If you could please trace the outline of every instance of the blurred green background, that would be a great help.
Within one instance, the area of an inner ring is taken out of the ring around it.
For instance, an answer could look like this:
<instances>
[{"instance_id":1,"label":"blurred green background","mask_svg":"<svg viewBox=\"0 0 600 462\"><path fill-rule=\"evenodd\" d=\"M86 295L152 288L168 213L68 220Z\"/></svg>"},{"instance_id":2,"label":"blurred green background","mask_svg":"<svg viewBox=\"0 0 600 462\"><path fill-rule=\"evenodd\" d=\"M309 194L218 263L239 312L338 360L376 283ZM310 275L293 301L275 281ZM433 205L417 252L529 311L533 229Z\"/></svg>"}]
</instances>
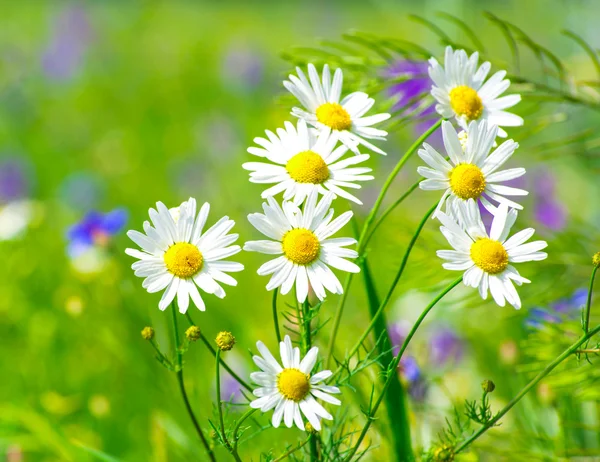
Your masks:
<instances>
[{"instance_id":1,"label":"blurred green background","mask_svg":"<svg viewBox=\"0 0 600 462\"><path fill-rule=\"evenodd\" d=\"M0 241L0 456L10 461L96 460L91 448L127 461L204 460L177 391L175 377L154 360L153 350L138 334L145 325L155 326L162 349L170 349L170 314L158 311L159 294L146 294L122 250L131 245L123 230L93 254L70 258L66 231L92 210L107 212L121 206L129 212L126 229L140 229L149 209L158 199L173 207L191 196L212 203L210 223L227 214L236 221L241 242L259 237L244 217L260 208L260 185L250 184L241 164L251 157L245 151L254 138L292 118L281 81L293 67L280 56L294 47L315 46L318 38L336 39L353 29L422 42L440 55L443 48L431 33L406 17L411 12L434 20L439 10L462 18L506 61L509 52L480 12L487 10L518 25L566 61L577 79L589 79L595 70L581 51L558 33L565 27L576 31L591 43L600 43L597 25L600 3L592 1L527 1L213 2L191 1L113 2L11 1L0 1L0 187L2 208L14 202L10 188L19 188L28 218L23 232ZM528 168L527 187L532 190L517 228L534 226L550 244L547 262L523 266L523 274L534 282L521 290L524 308L519 312L479 300L471 291L461 289L441 307L417 339L412 353L427 392L412 399L415 442L428 447L453 404L480 396L479 382L488 377L498 384L497 407L511 398L541 355L530 337L542 335L527 324L530 309L562 301L587 283L590 255L600 249L599 226L598 139L559 144L556 140L598 126L595 111L568 105L524 101L516 110L527 118L525 127L508 132L522 145L510 164ZM573 393L573 382L549 384L512 413L469 459L504 460L505 451L544 461L548 452L600 454L596 377L585 375L585 389ZM274 348L269 294L264 289L267 280L256 275L262 256L242 253L234 258L247 266L223 301L206 295L207 312L190 312L209 339L221 330L232 330L239 344L227 358L243 376L253 370L248 352L259 338ZM389 322L413 321L438 286L455 275L444 272L434 250L446 245L433 222L427 226L388 314ZM388 287L416 223L436 197L418 191L382 228L368 255L380 292ZM186 382L206 431L214 397L213 357L198 343L186 355ZM390 168L416 136L412 125L392 133L385 147L388 158L371 156L376 178L358 193L366 205L354 211L364 218ZM339 353L350 347L368 319L363 290L358 279L351 293L338 346ZM260 460L261 451L279 454L303 436L296 430L265 431L240 449L246 460ZM458 353L442 366L431 360L431 339L439 329L451 331ZM372 460L387 460L385 422L374 427ZM417 179L415 157L389 194L392 200ZM343 399L355 405L356 426L361 423L358 398L347 390ZM337 299L333 295L323 307L322 318L332 316ZM14 223L15 214L0 214L0 231ZM374 374L355 384L367 395ZM325 347L328 334L326 328L317 343ZM580 422L586 426L574 430L564 422ZM525 76L534 64L526 64L521 71Z\"/></svg>"}]
</instances>

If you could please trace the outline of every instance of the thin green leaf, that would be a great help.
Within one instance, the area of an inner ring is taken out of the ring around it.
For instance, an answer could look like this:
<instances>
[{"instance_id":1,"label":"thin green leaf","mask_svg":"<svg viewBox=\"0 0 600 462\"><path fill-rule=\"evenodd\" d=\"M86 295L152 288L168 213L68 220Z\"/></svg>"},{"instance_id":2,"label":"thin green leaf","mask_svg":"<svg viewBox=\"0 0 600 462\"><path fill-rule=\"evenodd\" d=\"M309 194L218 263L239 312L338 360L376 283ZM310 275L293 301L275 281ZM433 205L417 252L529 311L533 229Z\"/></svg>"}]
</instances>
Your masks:
<instances>
[{"instance_id":1,"label":"thin green leaf","mask_svg":"<svg viewBox=\"0 0 600 462\"><path fill-rule=\"evenodd\" d=\"M443 12L438 12L437 16L441 17L453 23L459 27L469 38L477 50L485 54L486 49L473 30L463 21L457 17L447 13Z\"/></svg>"},{"instance_id":2,"label":"thin green leaf","mask_svg":"<svg viewBox=\"0 0 600 462\"><path fill-rule=\"evenodd\" d=\"M570 38L580 45L588 55L592 61L594 65L600 78L600 59L595 51L582 37L575 33L571 31L567 30L563 30L562 34Z\"/></svg>"}]
</instances>

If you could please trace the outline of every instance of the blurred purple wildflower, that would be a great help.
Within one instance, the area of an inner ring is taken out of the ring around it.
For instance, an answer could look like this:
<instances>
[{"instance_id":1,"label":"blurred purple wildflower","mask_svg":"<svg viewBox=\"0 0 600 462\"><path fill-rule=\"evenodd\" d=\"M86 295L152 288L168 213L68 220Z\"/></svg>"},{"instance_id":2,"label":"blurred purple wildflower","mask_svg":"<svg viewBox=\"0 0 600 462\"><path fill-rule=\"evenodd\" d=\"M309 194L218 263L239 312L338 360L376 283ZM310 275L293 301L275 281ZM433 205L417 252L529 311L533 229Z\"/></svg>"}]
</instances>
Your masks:
<instances>
[{"instance_id":1,"label":"blurred purple wildflower","mask_svg":"<svg viewBox=\"0 0 600 462\"><path fill-rule=\"evenodd\" d=\"M462 359L464 352L464 345L462 340L452 328L448 327L442 327L434 330L430 336L429 342L430 354L430 358L434 365L439 367L451 363L453 364L458 362Z\"/></svg>"},{"instance_id":2,"label":"blurred purple wildflower","mask_svg":"<svg viewBox=\"0 0 600 462\"><path fill-rule=\"evenodd\" d=\"M532 189L535 195L534 214L535 218L539 223L552 230L559 231L565 227L567 222L567 214L566 209L555 197L555 185L556 181L551 172L545 170L538 173L534 176L534 186Z\"/></svg>"},{"instance_id":3,"label":"blurred purple wildflower","mask_svg":"<svg viewBox=\"0 0 600 462\"><path fill-rule=\"evenodd\" d=\"M262 82L264 73L264 67L263 56L255 49L246 44L235 42L230 44L228 49L225 53L222 63L222 77L228 88L239 91L248 92L257 86Z\"/></svg>"},{"instance_id":4,"label":"blurred purple wildflower","mask_svg":"<svg viewBox=\"0 0 600 462\"><path fill-rule=\"evenodd\" d=\"M401 375L406 381L408 385L408 393L415 401L423 401L425 398L428 390L428 386L423 376L420 368L415 358L411 356L408 356L403 358L400 362L399 368Z\"/></svg>"},{"instance_id":5,"label":"blurred purple wildflower","mask_svg":"<svg viewBox=\"0 0 600 462\"><path fill-rule=\"evenodd\" d=\"M0 203L6 203L25 198L29 195L30 183L24 163L20 160L15 158L8 158L10 159L5 159L0 162Z\"/></svg>"},{"instance_id":6,"label":"blurred purple wildflower","mask_svg":"<svg viewBox=\"0 0 600 462\"><path fill-rule=\"evenodd\" d=\"M437 117L429 117L435 114L435 105L432 99L430 104L424 105L424 98L428 98L432 83L428 73L428 62L422 61L399 60L394 63L384 70L384 78L401 80L391 85L388 89L388 95L398 101L393 106L393 111L401 111L401 115L412 113L414 117L429 119L418 122L415 127L418 134L422 134L436 122ZM441 140L441 131L437 130L430 138L429 144L438 144Z\"/></svg>"},{"instance_id":7,"label":"blurred purple wildflower","mask_svg":"<svg viewBox=\"0 0 600 462\"><path fill-rule=\"evenodd\" d=\"M86 214L84 218L78 223L70 227L67 233L68 245L68 254L73 258L79 256L92 246L99 245L103 246L107 244L111 237L120 232L125 225L128 217L127 211L121 208L118 208L104 214L96 211L92 211Z\"/></svg>"},{"instance_id":8,"label":"blurred purple wildflower","mask_svg":"<svg viewBox=\"0 0 600 462\"><path fill-rule=\"evenodd\" d=\"M540 329L544 327L548 324L558 324L568 319L573 319L577 317L587 300L587 289L581 288L575 291L570 298L562 298L550 304L548 308L536 307L531 309L528 316L525 320L525 326L536 329Z\"/></svg>"},{"instance_id":9,"label":"blurred purple wildflower","mask_svg":"<svg viewBox=\"0 0 600 462\"><path fill-rule=\"evenodd\" d=\"M77 70L80 66L85 52L89 44L91 36L91 31L87 15L85 11L81 6L75 5L71 5L61 11L55 21L53 28L53 36L42 57L42 66L46 75L52 78L61 80L70 78Z\"/></svg>"}]
</instances>

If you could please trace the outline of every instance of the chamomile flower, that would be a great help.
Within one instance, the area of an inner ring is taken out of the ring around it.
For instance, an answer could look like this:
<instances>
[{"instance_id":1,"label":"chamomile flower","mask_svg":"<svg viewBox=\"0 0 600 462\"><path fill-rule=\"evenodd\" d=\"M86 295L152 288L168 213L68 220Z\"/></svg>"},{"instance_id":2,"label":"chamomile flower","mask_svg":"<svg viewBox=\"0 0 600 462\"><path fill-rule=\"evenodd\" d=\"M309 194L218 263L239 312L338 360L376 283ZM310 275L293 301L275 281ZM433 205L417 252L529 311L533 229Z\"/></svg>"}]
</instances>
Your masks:
<instances>
[{"instance_id":1,"label":"chamomile flower","mask_svg":"<svg viewBox=\"0 0 600 462\"><path fill-rule=\"evenodd\" d=\"M456 219L444 213L437 215L443 225L440 229L454 250L439 250L436 255L447 261L442 267L449 270L464 271L463 281L465 285L478 289L482 298L486 299L489 290L496 303L500 306L505 306L505 300L519 310L521 302L513 283L518 285L531 282L521 276L512 264L524 262L545 260L548 254L540 251L548 246L545 241L537 241L526 243L534 234L534 228L529 228L521 231L508 238L510 231L517 217L517 211L504 204L500 205L493 220L489 235L482 222L478 207L474 200L470 200L457 204Z\"/></svg>"},{"instance_id":2,"label":"chamomile flower","mask_svg":"<svg viewBox=\"0 0 600 462\"><path fill-rule=\"evenodd\" d=\"M320 301L326 297L326 290L339 295L344 291L338 279L329 266L345 271L355 273L360 271L359 267L346 259L358 257L357 251L343 247L356 244L356 240L352 238L330 238L350 220L353 213L349 211L332 220L335 211L330 208L334 195L330 191L317 204L317 191L311 191L302 210L292 202L283 202L282 208L272 197L267 198L268 203L263 203L264 214L258 213L250 214L248 218L252 225L271 240L251 241L245 243L244 250L280 256L262 265L258 270L259 275L272 275L266 287L268 291L280 287L281 294L287 294L295 284L297 299L301 304L306 300L309 290L309 284Z\"/></svg>"},{"instance_id":3,"label":"chamomile flower","mask_svg":"<svg viewBox=\"0 0 600 462\"><path fill-rule=\"evenodd\" d=\"M373 180L373 176L364 174L372 171L368 167L352 167L369 159L369 155L365 154L351 157L340 161L341 157L348 151L344 145L336 147L337 139L328 128L320 131L308 128L305 121L300 119L296 127L289 122L285 122L285 129L277 129L277 135L267 130L268 139L256 138L255 142L263 148L250 147L247 152L266 159L270 162L250 162L243 164L243 168L251 171L250 181L256 183L277 183L261 193L263 198L275 195L283 191L283 200L293 200L297 205L301 204L313 189L324 195L328 190L355 203L362 204L357 198L342 188L359 189L358 181Z\"/></svg>"},{"instance_id":4,"label":"chamomile flower","mask_svg":"<svg viewBox=\"0 0 600 462\"><path fill-rule=\"evenodd\" d=\"M443 121L442 126L443 139L448 161L426 142L418 152L422 160L427 163L429 167L418 167L417 172L425 178L419 185L422 190L443 190L444 192L434 216L438 213L445 200L450 211L455 203L471 199L479 201L491 212L495 213L496 207L490 201L506 204L512 208L523 209L520 205L504 196L526 196L528 191L500 184L526 174L525 168L498 169L513 155L519 144L511 140L507 140L490 153L499 128L484 121L470 123L467 128L466 143L463 142L449 121Z\"/></svg>"},{"instance_id":5,"label":"chamomile flower","mask_svg":"<svg viewBox=\"0 0 600 462\"><path fill-rule=\"evenodd\" d=\"M341 393L337 387L326 385L322 382L332 376L332 371L326 370L310 375L317 361L318 347L312 347L301 361L299 347L293 347L290 338L287 334L280 344L281 365L274 357L266 346L260 340L256 344L261 356L253 356L253 360L262 372L252 372L250 378L260 387L254 390L253 394L258 398L250 403L251 407L266 412L273 409L272 425L277 428L282 420L289 429L295 424L301 430L305 429L302 413L317 432L321 429L320 419L334 420L332 416L316 399L320 399L330 404L341 405L341 401L330 395Z\"/></svg>"},{"instance_id":6,"label":"chamomile flower","mask_svg":"<svg viewBox=\"0 0 600 462\"><path fill-rule=\"evenodd\" d=\"M162 202L157 202L156 209L150 208L149 213L152 224L145 220L143 227L145 233L131 230L127 234L142 250L126 249L127 254L138 259L132 266L136 276L145 278L142 285L150 294L164 290L158 307L164 311L176 297L180 313L187 312L190 297L199 310L205 311L205 304L197 288L221 298L225 297L225 292L219 283L236 286L237 280L225 273L243 271L243 264L223 260L241 251L240 245L232 245L238 238L238 234L228 234L236 222L225 216L203 233L211 205L204 203L196 217L196 200L191 198L177 207L169 210Z\"/></svg>"},{"instance_id":7,"label":"chamomile flower","mask_svg":"<svg viewBox=\"0 0 600 462\"><path fill-rule=\"evenodd\" d=\"M291 114L304 120L309 124L319 129L329 128L342 143L358 155L358 145L362 145L375 152L385 155L383 151L365 139L385 140L388 132L371 127L388 119L391 114L384 113L363 117L372 107L375 101L363 92L354 92L341 99L343 79L342 69L336 69L332 82L329 66L325 64L321 79L314 65L308 64L308 79L300 68L296 68L298 76L289 75L289 81L284 81L284 85L303 105L304 109L294 107Z\"/></svg>"},{"instance_id":8,"label":"chamomile flower","mask_svg":"<svg viewBox=\"0 0 600 462\"><path fill-rule=\"evenodd\" d=\"M516 94L500 97L509 87L510 81L505 79L506 71L498 71L485 82L491 67L490 62L485 62L478 68L479 55L476 51L469 57L464 50L454 50L449 45L446 49L444 66L440 65L434 57L430 59L429 74L433 82L431 93L438 102L435 109L442 117L447 118L455 117L462 127L466 128L469 122L476 120L488 120L490 124L501 126L523 126L523 119L516 115L505 111L518 103L521 99L520 95ZM507 133L503 129L499 129L499 137L506 137Z\"/></svg>"}]
</instances>

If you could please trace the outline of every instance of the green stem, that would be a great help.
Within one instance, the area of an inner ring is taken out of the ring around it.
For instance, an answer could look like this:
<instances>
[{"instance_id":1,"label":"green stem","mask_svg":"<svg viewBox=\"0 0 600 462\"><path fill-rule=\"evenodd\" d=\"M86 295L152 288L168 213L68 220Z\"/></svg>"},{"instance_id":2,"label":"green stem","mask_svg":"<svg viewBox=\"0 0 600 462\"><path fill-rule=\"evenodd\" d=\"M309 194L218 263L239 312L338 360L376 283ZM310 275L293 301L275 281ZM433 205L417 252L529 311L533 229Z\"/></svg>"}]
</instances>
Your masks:
<instances>
[{"instance_id":1,"label":"green stem","mask_svg":"<svg viewBox=\"0 0 600 462\"><path fill-rule=\"evenodd\" d=\"M584 332L587 333L589 329L589 325L591 308L591 304L592 292L595 276L599 266L595 266L592 272L590 279L588 292L586 306L584 328Z\"/></svg>"},{"instance_id":2,"label":"green stem","mask_svg":"<svg viewBox=\"0 0 600 462\"><path fill-rule=\"evenodd\" d=\"M310 441L310 437L297 446L287 451L279 457L276 459L272 461L274 462L279 462L290 456L292 454L303 447L304 446Z\"/></svg>"},{"instance_id":3,"label":"green stem","mask_svg":"<svg viewBox=\"0 0 600 462\"><path fill-rule=\"evenodd\" d=\"M161 352L159 347L154 339L151 339L150 342L153 347L161 360L162 361L167 364L171 367L173 367L173 365L171 361Z\"/></svg>"},{"instance_id":4,"label":"green stem","mask_svg":"<svg viewBox=\"0 0 600 462\"><path fill-rule=\"evenodd\" d=\"M239 441L238 433L244 421L248 419L253 413L257 411L257 409L255 409L251 408L243 414L241 418L237 422L233 432L234 444L233 450L237 454L238 447Z\"/></svg>"},{"instance_id":5,"label":"green stem","mask_svg":"<svg viewBox=\"0 0 600 462\"><path fill-rule=\"evenodd\" d=\"M442 119L440 119L422 135L415 141L390 173L383 186L381 191L374 204L372 209L366 219L357 245L357 250L360 257L363 252L368 231L376 216L381 206L387 192L391 186L397 175L405 164L427 138L436 130L441 126ZM327 354L325 362L325 368L327 368L333 353L345 302L348 296L349 289L352 279L353 273L348 273L344 286L343 293L339 300L333 322L332 333L329 340Z\"/></svg>"},{"instance_id":6,"label":"green stem","mask_svg":"<svg viewBox=\"0 0 600 462\"><path fill-rule=\"evenodd\" d=\"M272 307L273 317L276 335L278 343L282 342L281 341L281 336L279 324L278 319L277 304L277 300L278 290L276 287L273 292Z\"/></svg>"},{"instance_id":7,"label":"green stem","mask_svg":"<svg viewBox=\"0 0 600 462\"><path fill-rule=\"evenodd\" d=\"M365 239L364 246L366 246L376 231L390 213L418 188L422 180L418 180L401 196L385 210L372 227L370 231Z\"/></svg>"},{"instance_id":8,"label":"green stem","mask_svg":"<svg viewBox=\"0 0 600 462\"><path fill-rule=\"evenodd\" d=\"M219 348L216 352L216 357L215 366L216 372L215 376L216 388L216 394L217 406L221 436L226 447L236 460L241 462L238 456L234 452L232 447L226 436L222 406L221 394L220 377L220 357L221 351Z\"/></svg>"},{"instance_id":9,"label":"green stem","mask_svg":"<svg viewBox=\"0 0 600 462\"><path fill-rule=\"evenodd\" d=\"M302 322L304 353L305 354L312 348L312 337L310 313L311 306L307 298L302 305ZM313 434L309 436L310 448L310 461L319 461L318 438L316 435Z\"/></svg>"},{"instance_id":10,"label":"green stem","mask_svg":"<svg viewBox=\"0 0 600 462\"><path fill-rule=\"evenodd\" d=\"M451 283L441 292L433 300L423 311L411 329L403 343L398 354L394 358L387 371L387 378L381 391L375 403L369 412L368 419L355 445L348 456L343 460L350 461L365 437L377 411L383 400L386 392L392 382L392 376L397 374L397 368L404 352L426 316L441 299L462 281L462 275Z\"/></svg>"},{"instance_id":11,"label":"green stem","mask_svg":"<svg viewBox=\"0 0 600 462\"><path fill-rule=\"evenodd\" d=\"M235 373L225 361L221 357L220 362L221 364L228 373L241 385L247 390L251 392L253 391L252 387L248 384ZM200 338L206 347L215 358L216 356L216 349L211 345L210 341L206 338L202 332L200 334ZM196 325L189 314L186 312L186 317L191 327Z\"/></svg>"},{"instance_id":12,"label":"green stem","mask_svg":"<svg viewBox=\"0 0 600 462\"><path fill-rule=\"evenodd\" d=\"M397 374L392 374L392 380L385 396L387 416L393 439L393 448L396 456L396 460L403 461L413 460L412 444L410 426L406 396L406 392ZM383 372L387 370L394 358L391 348L391 342L387 328L387 322L383 310L379 310L380 303L367 261L363 259L359 262L364 280L369 302L369 309L374 329L375 338L383 340L377 346Z\"/></svg>"},{"instance_id":13,"label":"green stem","mask_svg":"<svg viewBox=\"0 0 600 462\"><path fill-rule=\"evenodd\" d=\"M212 450L201 428L191 407L185 387L183 375L182 360L182 354L179 345L179 335L176 312L176 307L172 303L171 308L173 321L175 340L175 347L177 362L177 366L176 373L181 394L187 411L198 435L211 461L216 462L216 459Z\"/></svg>"},{"instance_id":14,"label":"green stem","mask_svg":"<svg viewBox=\"0 0 600 462\"><path fill-rule=\"evenodd\" d=\"M576 352L579 347L600 331L600 326L598 326L585 334L575 343L568 348L554 360L550 363L533 379L499 412L487 424L483 426L471 436L457 447L454 452L459 453L477 439L490 428L496 424L500 419L546 376L567 358Z\"/></svg>"},{"instance_id":15,"label":"green stem","mask_svg":"<svg viewBox=\"0 0 600 462\"><path fill-rule=\"evenodd\" d=\"M407 263L412 250L424 226L435 209L438 203L431 207L421 220L416 229L403 256L401 263L393 282L378 310L371 316L371 322L349 353L347 357L352 357L361 347L361 346L369 334L380 322L379 320L388 304L395 289L402 275ZM335 376L343 370L343 366L339 366L332 377ZM376 338L379 338L380 333L376 332Z\"/></svg>"},{"instance_id":16,"label":"green stem","mask_svg":"<svg viewBox=\"0 0 600 462\"><path fill-rule=\"evenodd\" d=\"M578 341L573 344L554 360L550 363L523 388L502 410L497 413L493 419L483 426L455 449L455 453L462 451L489 429L493 426L535 386L554 369L572 354L577 352L580 346L587 342L593 336L600 331L600 325L589 332L587 328L589 321L589 314L591 305L593 284L597 267L595 267L590 278L590 285L586 305L586 309L587 317L585 333Z\"/></svg>"}]
</instances>

